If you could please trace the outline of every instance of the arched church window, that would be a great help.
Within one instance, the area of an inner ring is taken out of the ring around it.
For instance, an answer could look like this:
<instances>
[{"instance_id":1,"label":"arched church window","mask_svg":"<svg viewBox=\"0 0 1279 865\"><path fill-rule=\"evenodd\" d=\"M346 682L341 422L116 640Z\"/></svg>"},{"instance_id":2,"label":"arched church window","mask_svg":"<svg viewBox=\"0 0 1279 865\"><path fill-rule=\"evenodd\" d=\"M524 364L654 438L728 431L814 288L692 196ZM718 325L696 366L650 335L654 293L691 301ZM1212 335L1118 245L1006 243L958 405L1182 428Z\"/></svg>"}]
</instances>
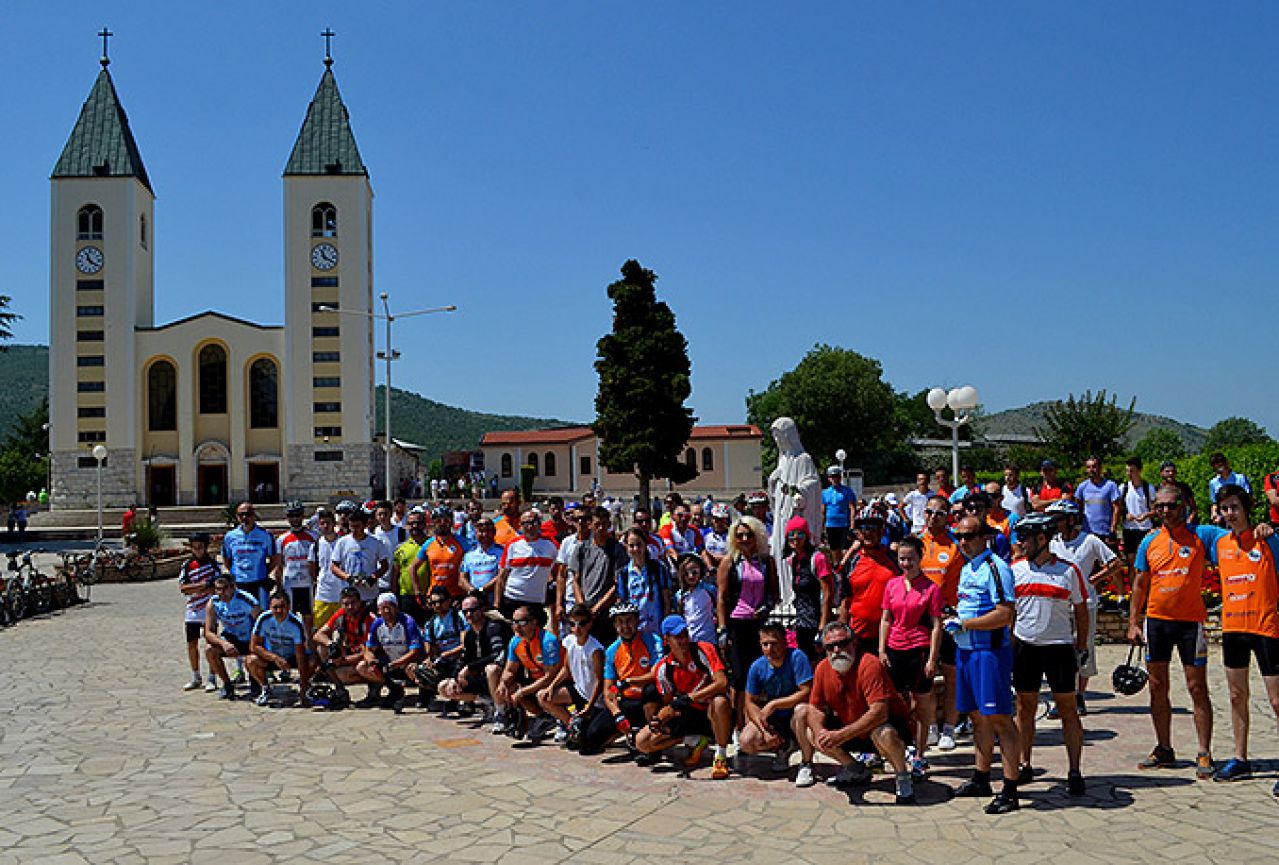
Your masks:
<instances>
[{"instance_id":1,"label":"arched church window","mask_svg":"<svg viewBox=\"0 0 1279 865\"><path fill-rule=\"evenodd\" d=\"M250 368L250 428L276 428L278 424L278 367L271 359L261 358L253 363Z\"/></svg>"},{"instance_id":2,"label":"arched church window","mask_svg":"<svg viewBox=\"0 0 1279 865\"><path fill-rule=\"evenodd\" d=\"M555 477L557 470L556 455L552 452L547 452L544 459L544 472L546 477Z\"/></svg>"},{"instance_id":3,"label":"arched church window","mask_svg":"<svg viewBox=\"0 0 1279 865\"><path fill-rule=\"evenodd\" d=\"M201 414L225 414L227 410L227 358L225 350L218 344L208 344L200 350L198 358L199 394L199 408Z\"/></svg>"},{"instance_id":4,"label":"arched church window","mask_svg":"<svg viewBox=\"0 0 1279 865\"><path fill-rule=\"evenodd\" d=\"M176 371L173 364L164 360L155 362L149 369L147 377L148 429L152 431L176 431Z\"/></svg>"},{"instance_id":5,"label":"arched church window","mask_svg":"<svg viewBox=\"0 0 1279 865\"><path fill-rule=\"evenodd\" d=\"M702 472L710 472L714 470L714 456L711 447L703 447L701 453Z\"/></svg>"},{"instance_id":6,"label":"arched church window","mask_svg":"<svg viewBox=\"0 0 1279 865\"><path fill-rule=\"evenodd\" d=\"M81 240L101 240L103 236L103 211L96 204L87 204L79 210L77 220L77 238Z\"/></svg>"},{"instance_id":7,"label":"arched church window","mask_svg":"<svg viewBox=\"0 0 1279 865\"><path fill-rule=\"evenodd\" d=\"M532 468L532 473L534 477L539 476L539 460L536 452L531 452L528 456L527 464Z\"/></svg>"},{"instance_id":8,"label":"arched church window","mask_svg":"<svg viewBox=\"0 0 1279 865\"><path fill-rule=\"evenodd\" d=\"M337 218L335 206L328 202L321 202L312 209L312 237L320 237L333 238L337 237Z\"/></svg>"}]
</instances>

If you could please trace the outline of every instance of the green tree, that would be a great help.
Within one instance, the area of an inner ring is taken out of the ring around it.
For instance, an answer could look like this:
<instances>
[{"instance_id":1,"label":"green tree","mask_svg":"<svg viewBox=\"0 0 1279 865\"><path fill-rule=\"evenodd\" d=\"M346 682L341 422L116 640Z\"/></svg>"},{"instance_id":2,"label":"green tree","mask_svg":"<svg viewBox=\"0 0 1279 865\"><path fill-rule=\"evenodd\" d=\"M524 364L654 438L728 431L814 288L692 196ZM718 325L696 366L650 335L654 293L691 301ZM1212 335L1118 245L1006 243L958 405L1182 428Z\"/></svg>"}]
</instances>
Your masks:
<instances>
[{"instance_id":1,"label":"green tree","mask_svg":"<svg viewBox=\"0 0 1279 865\"><path fill-rule=\"evenodd\" d=\"M1102 459L1121 453L1125 437L1132 426L1136 397L1132 399L1127 409L1120 408L1114 395L1109 396L1104 388L1095 394L1087 390L1077 399L1072 393L1067 400L1049 404L1045 411L1043 428L1036 428L1035 432L1044 440L1050 450L1069 465L1079 465L1087 458L1094 455Z\"/></svg>"},{"instance_id":2,"label":"green tree","mask_svg":"<svg viewBox=\"0 0 1279 865\"><path fill-rule=\"evenodd\" d=\"M869 460L878 465L883 463L882 453L903 451L906 434L913 424L911 410L889 384L883 380L881 363L851 350L820 344L809 351L796 367L772 382L761 392L750 391L746 399L748 420L766 431L777 417L789 416L796 422L804 447L819 462L832 461L837 450L843 448L851 466L861 466ZM769 472L776 463L776 446L769 435L764 439L764 471Z\"/></svg>"},{"instance_id":3,"label":"green tree","mask_svg":"<svg viewBox=\"0 0 1279 865\"><path fill-rule=\"evenodd\" d=\"M0 499L9 504L23 499L30 491L37 491L45 486L47 474L47 462L43 459L37 459L33 454L7 450L0 454Z\"/></svg>"},{"instance_id":4,"label":"green tree","mask_svg":"<svg viewBox=\"0 0 1279 865\"><path fill-rule=\"evenodd\" d=\"M1168 460L1176 460L1185 456L1186 448L1180 436L1168 429L1152 428L1135 445L1133 449L1134 455L1140 457L1146 466L1157 466Z\"/></svg>"},{"instance_id":5,"label":"green tree","mask_svg":"<svg viewBox=\"0 0 1279 865\"><path fill-rule=\"evenodd\" d=\"M13 337L11 326L13 322L21 318L19 314L10 311L9 306L11 301L11 297L7 295L0 295L0 351L7 351L7 347L3 343L10 341Z\"/></svg>"},{"instance_id":6,"label":"green tree","mask_svg":"<svg viewBox=\"0 0 1279 865\"><path fill-rule=\"evenodd\" d=\"M656 275L630 259L621 268L622 279L608 285L607 294L614 304L613 330L598 341L595 367L600 381L595 401L596 417L592 427L600 440L599 461L612 473L634 472L639 482L641 501L650 501L650 481L656 477L683 484L697 476L697 469L679 460L696 419L685 403L691 392L691 365L686 338L678 331L674 314L666 303L658 301L655 290Z\"/></svg>"},{"instance_id":7,"label":"green tree","mask_svg":"<svg viewBox=\"0 0 1279 865\"><path fill-rule=\"evenodd\" d=\"M48 454L49 448L49 436L48 432L49 408L47 396L41 400L40 405L30 413L15 418L1 448L6 451L15 451L32 456Z\"/></svg>"},{"instance_id":8,"label":"green tree","mask_svg":"<svg viewBox=\"0 0 1279 865\"><path fill-rule=\"evenodd\" d=\"M1203 450L1209 453L1231 447L1266 443L1273 440L1263 428L1250 419L1233 415L1218 422L1210 428Z\"/></svg>"}]
</instances>

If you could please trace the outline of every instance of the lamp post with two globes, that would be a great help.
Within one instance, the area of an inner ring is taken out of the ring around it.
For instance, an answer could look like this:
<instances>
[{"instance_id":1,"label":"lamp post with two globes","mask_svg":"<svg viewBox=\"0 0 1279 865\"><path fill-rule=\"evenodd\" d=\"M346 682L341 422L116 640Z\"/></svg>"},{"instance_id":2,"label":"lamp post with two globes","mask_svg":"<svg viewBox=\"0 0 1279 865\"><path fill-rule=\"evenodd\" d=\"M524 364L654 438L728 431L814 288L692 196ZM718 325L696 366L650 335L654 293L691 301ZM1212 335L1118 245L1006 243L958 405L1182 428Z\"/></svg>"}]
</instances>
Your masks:
<instances>
[{"instance_id":1,"label":"lamp post with two globes","mask_svg":"<svg viewBox=\"0 0 1279 865\"><path fill-rule=\"evenodd\" d=\"M969 384L946 391L940 387L934 387L928 392L926 400L938 424L950 428L952 435L952 484L959 485L959 428L971 422L973 410L977 407L979 401L977 389ZM948 419L943 417L942 413L948 406L953 416Z\"/></svg>"}]
</instances>

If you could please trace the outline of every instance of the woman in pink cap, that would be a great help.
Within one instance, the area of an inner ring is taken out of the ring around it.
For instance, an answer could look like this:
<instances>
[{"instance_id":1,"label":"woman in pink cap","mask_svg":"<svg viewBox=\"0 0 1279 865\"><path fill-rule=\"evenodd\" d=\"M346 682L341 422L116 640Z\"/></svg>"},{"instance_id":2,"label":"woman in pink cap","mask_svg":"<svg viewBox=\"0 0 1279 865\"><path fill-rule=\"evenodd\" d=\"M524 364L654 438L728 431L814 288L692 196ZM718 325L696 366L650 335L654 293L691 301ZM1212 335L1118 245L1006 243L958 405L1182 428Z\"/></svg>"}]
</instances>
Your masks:
<instances>
[{"instance_id":1,"label":"woman in pink cap","mask_svg":"<svg viewBox=\"0 0 1279 865\"><path fill-rule=\"evenodd\" d=\"M834 600L834 582L832 569L825 553L815 548L812 542L807 521L801 516L796 516L787 521L785 539L788 551L789 572L793 575L796 645L815 665L822 656L816 645L817 636L828 623Z\"/></svg>"}]
</instances>

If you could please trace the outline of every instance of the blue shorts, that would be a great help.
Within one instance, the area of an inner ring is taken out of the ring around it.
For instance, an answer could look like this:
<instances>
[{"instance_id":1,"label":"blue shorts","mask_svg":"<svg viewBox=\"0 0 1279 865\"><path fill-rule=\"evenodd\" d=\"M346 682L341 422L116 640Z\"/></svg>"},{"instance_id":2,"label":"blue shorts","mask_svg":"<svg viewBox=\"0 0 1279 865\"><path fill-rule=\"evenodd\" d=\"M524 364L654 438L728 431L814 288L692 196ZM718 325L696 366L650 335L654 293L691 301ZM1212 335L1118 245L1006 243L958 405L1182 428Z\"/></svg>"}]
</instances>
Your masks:
<instances>
[{"instance_id":1,"label":"blue shorts","mask_svg":"<svg viewBox=\"0 0 1279 865\"><path fill-rule=\"evenodd\" d=\"M998 649L957 649L956 708L961 713L977 712L983 715L1011 715L1013 711L1012 684L1013 652L1010 644Z\"/></svg>"}]
</instances>

